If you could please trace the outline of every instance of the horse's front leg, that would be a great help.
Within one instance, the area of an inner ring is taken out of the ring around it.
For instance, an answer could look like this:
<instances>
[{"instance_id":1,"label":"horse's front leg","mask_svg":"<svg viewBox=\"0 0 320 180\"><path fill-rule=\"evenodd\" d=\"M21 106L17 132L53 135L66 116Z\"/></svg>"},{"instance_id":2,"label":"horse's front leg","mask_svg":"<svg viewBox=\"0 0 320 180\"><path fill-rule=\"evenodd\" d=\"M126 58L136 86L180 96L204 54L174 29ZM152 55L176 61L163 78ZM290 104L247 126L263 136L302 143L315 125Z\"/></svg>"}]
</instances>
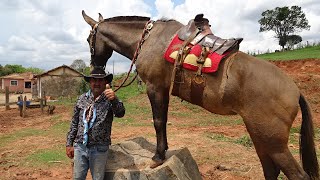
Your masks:
<instances>
[{"instance_id":1,"label":"horse's front leg","mask_svg":"<svg viewBox=\"0 0 320 180\"><path fill-rule=\"evenodd\" d=\"M153 85L149 85L147 88L147 93L152 107L154 126L156 132L157 140L157 147L156 152L152 159L155 161L155 166L161 165L164 162L165 158L165 153L168 148L166 131L166 127L168 111L168 107L169 99L168 90L164 88L154 87Z\"/></svg>"}]
</instances>

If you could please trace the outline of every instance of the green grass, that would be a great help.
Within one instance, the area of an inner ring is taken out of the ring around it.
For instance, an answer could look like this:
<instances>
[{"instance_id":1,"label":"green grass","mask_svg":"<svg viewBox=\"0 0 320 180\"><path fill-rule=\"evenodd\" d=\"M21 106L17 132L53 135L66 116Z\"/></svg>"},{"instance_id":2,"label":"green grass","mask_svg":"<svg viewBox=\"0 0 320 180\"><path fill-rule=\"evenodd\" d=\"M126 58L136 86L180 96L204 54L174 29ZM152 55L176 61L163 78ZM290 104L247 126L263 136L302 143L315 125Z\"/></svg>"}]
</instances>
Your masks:
<instances>
[{"instance_id":1,"label":"green grass","mask_svg":"<svg viewBox=\"0 0 320 180\"><path fill-rule=\"evenodd\" d=\"M228 137L222 134L217 134L207 133L206 136L207 137L216 141L221 142L228 142L238 144L248 148L252 148L253 147L253 143L251 139L248 135L244 135L240 137L235 139L233 138Z\"/></svg>"},{"instance_id":2,"label":"green grass","mask_svg":"<svg viewBox=\"0 0 320 180\"><path fill-rule=\"evenodd\" d=\"M133 98L142 93L145 92L145 86L143 86L143 90L141 91L138 90L138 87L135 82L134 83L126 87L123 87L119 89L116 93L117 97L123 101L126 101L130 99L131 98ZM115 90L116 88L114 87L113 89Z\"/></svg>"},{"instance_id":3,"label":"green grass","mask_svg":"<svg viewBox=\"0 0 320 180\"><path fill-rule=\"evenodd\" d=\"M248 135L245 135L241 137L236 139L236 140L233 141L237 144L239 144L248 148L253 147L253 143L251 139Z\"/></svg>"},{"instance_id":4,"label":"green grass","mask_svg":"<svg viewBox=\"0 0 320 180\"><path fill-rule=\"evenodd\" d=\"M20 131L15 131L15 132L3 135L0 135L0 139L1 139L0 143L0 147L4 147L6 144L11 143L19 139L24 138L30 136L40 136L45 134L46 132L43 130L36 129L30 128L25 128L27 129L18 130Z\"/></svg>"},{"instance_id":5,"label":"green grass","mask_svg":"<svg viewBox=\"0 0 320 180\"><path fill-rule=\"evenodd\" d=\"M62 147L57 147L53 149L42 149L35 152L31 154L25 158L24 163L25 164L29 166L38 167L48 166L57 165L54 163L67 163L68 161L68 159L65 154L65 147L63 146L64 147L60 146Z\"/></svg>"},{"instance_id":6,"label":"green grass","mask_svg":"<svg viewBox=\"0 0 320 180\"><path fill-rule=\"evenodd\" d=\"M59 122L55 124L49 128L48 133L57 134L59 135L62 134L65 136L66 132L68 132L70 124L69 122Z\"/></svg>"},{"instance_id":7,"label":"green grass","mask_svg":"<svg viewBox=\"0 0 320 180\"><path fill-rule=\"evenodd\" d=\"M320 46L311 46L305 48L287 51L281 52L269 53L258 55L256 56L262 59L270 60L274 61L278 61L278 60L282 61L293 60L299 60L304 59L315 58L320 59Z\"/></svg>"}]
</instances>

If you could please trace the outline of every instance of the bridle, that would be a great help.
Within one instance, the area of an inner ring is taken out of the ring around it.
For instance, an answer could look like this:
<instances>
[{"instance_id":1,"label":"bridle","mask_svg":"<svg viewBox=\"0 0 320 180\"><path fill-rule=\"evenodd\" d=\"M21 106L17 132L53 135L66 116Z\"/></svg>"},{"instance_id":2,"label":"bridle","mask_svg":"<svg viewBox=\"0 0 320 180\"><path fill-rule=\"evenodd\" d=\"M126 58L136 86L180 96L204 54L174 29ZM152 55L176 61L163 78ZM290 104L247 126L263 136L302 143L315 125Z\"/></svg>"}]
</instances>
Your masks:
<instances>
[{"instance_id":1,"label":"bridle","mask_svg":"<svg viewBox=\"0 0 320 180\"><path fill-rule=\"evenodd\" d=\"M137 60L138 55L140 54L142 45L145 41L150 35L150 32L153 27L154 20L149 20L145 25L141 38L137 45L134 55L132 59L130 67L126 77L122 82L120 85L116 85L117 88L113 91L116 91L123 87L129 86L136 78L138 74L138 71L132 80L126 85L123 84L127 81L127 80L129 77L136 60ZM94 26L90 32L91 36L89 44L90 45L91 59L91 64L92 62L95 67L95 65L92 60L93 60L95 53L95 49L96 37L97 29L100 23L104 22L105 21L101 21L94 25ZM106 64L101 68L105 69Z\"/></svg>"},{"instance_id":2,"label":"bridle","mask_svg":"<svg viewBox=\"0 0 320 180\"><path fill-rule=\"evenodd\" d=\"M91 57L91 63L92 63L94 67L99 67L103 69L105 69L106 65L102 66L96 66L93 60L94 59L95 51L96 39L97 29L100 24L101 23L105 21L101 21L95 24L90 32L91 36L89 42Z\"/></svg>"}]
</instances>

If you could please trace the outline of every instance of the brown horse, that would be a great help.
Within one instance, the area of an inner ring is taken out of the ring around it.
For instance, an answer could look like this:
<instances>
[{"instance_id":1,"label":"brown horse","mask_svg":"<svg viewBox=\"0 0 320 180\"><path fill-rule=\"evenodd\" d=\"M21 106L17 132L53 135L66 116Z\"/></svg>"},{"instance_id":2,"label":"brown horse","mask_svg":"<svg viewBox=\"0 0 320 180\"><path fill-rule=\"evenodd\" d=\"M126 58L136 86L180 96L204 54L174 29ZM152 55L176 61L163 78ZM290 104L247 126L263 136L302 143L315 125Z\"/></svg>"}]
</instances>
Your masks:
<instances>
[{"instance_id":1,"label":"brown horse","mask_svg":"<svg viewBox=\"0 0 320 180\"><path fill-rule=\"evenodd\" d=\"M217 72L203 75L207 82L202 95L198 95L198 99L203 100L201 106L210 112L223 115L238 114L242 117L249 133L261 162L266 179L276 179L281 171L290 179L319 179L318 164L315 148L313 126L310 109L306 100L294 82L278 68L270 63L238 51L233 57L222 61ZM160 165L165 159L165 153L168 148L167 142L166 127L168 113L169 95L173 65L163 59L164 51L170 42L172 38L183 25L175 20L164 21L159 20L154 23L149 35L142 46L140 53L136 61L136 68L141 78L147 87L147 94L151 103L155 130L157 137L157 148L153 160ZM104 20L100 13L98 22L86 15L83 10L82 14L85 20L92 28L88 41L91 52L91 65L105 67L107 61L114 50L130 59L135 55L137 43L141 40L142 33L149 18L135 16L115 17ZM302 112L300 152L303 168L301 168L288 149L288 141L290 129L300 107ZM193 103L190 95L191 77L194 77L195 71L183 70L184 82L180 86L179 97L184 100Z\"/></svg>"}]
</instances>

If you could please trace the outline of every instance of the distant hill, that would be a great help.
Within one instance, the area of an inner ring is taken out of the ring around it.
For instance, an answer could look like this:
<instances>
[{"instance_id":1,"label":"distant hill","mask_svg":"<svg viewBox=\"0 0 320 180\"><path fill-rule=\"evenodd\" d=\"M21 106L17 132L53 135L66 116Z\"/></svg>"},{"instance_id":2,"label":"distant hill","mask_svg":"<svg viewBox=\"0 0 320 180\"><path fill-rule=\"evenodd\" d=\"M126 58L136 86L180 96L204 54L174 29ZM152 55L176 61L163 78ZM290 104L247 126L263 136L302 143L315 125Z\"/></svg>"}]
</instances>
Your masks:
<instances>
[{"instance_id":1,"label":"distant hill","mask_svg":"<svg viewBox=\"0 0 320 180\"><path fill-rule=\"evenodd\" d=\"M320 61L320 45L316 46L311 46L299 49L292 50L281 52L269 53L257 55L256 57L263 59L275 61L285 61L290 60L309 59L319 59Z\"/></svg>"}]
</instances>

